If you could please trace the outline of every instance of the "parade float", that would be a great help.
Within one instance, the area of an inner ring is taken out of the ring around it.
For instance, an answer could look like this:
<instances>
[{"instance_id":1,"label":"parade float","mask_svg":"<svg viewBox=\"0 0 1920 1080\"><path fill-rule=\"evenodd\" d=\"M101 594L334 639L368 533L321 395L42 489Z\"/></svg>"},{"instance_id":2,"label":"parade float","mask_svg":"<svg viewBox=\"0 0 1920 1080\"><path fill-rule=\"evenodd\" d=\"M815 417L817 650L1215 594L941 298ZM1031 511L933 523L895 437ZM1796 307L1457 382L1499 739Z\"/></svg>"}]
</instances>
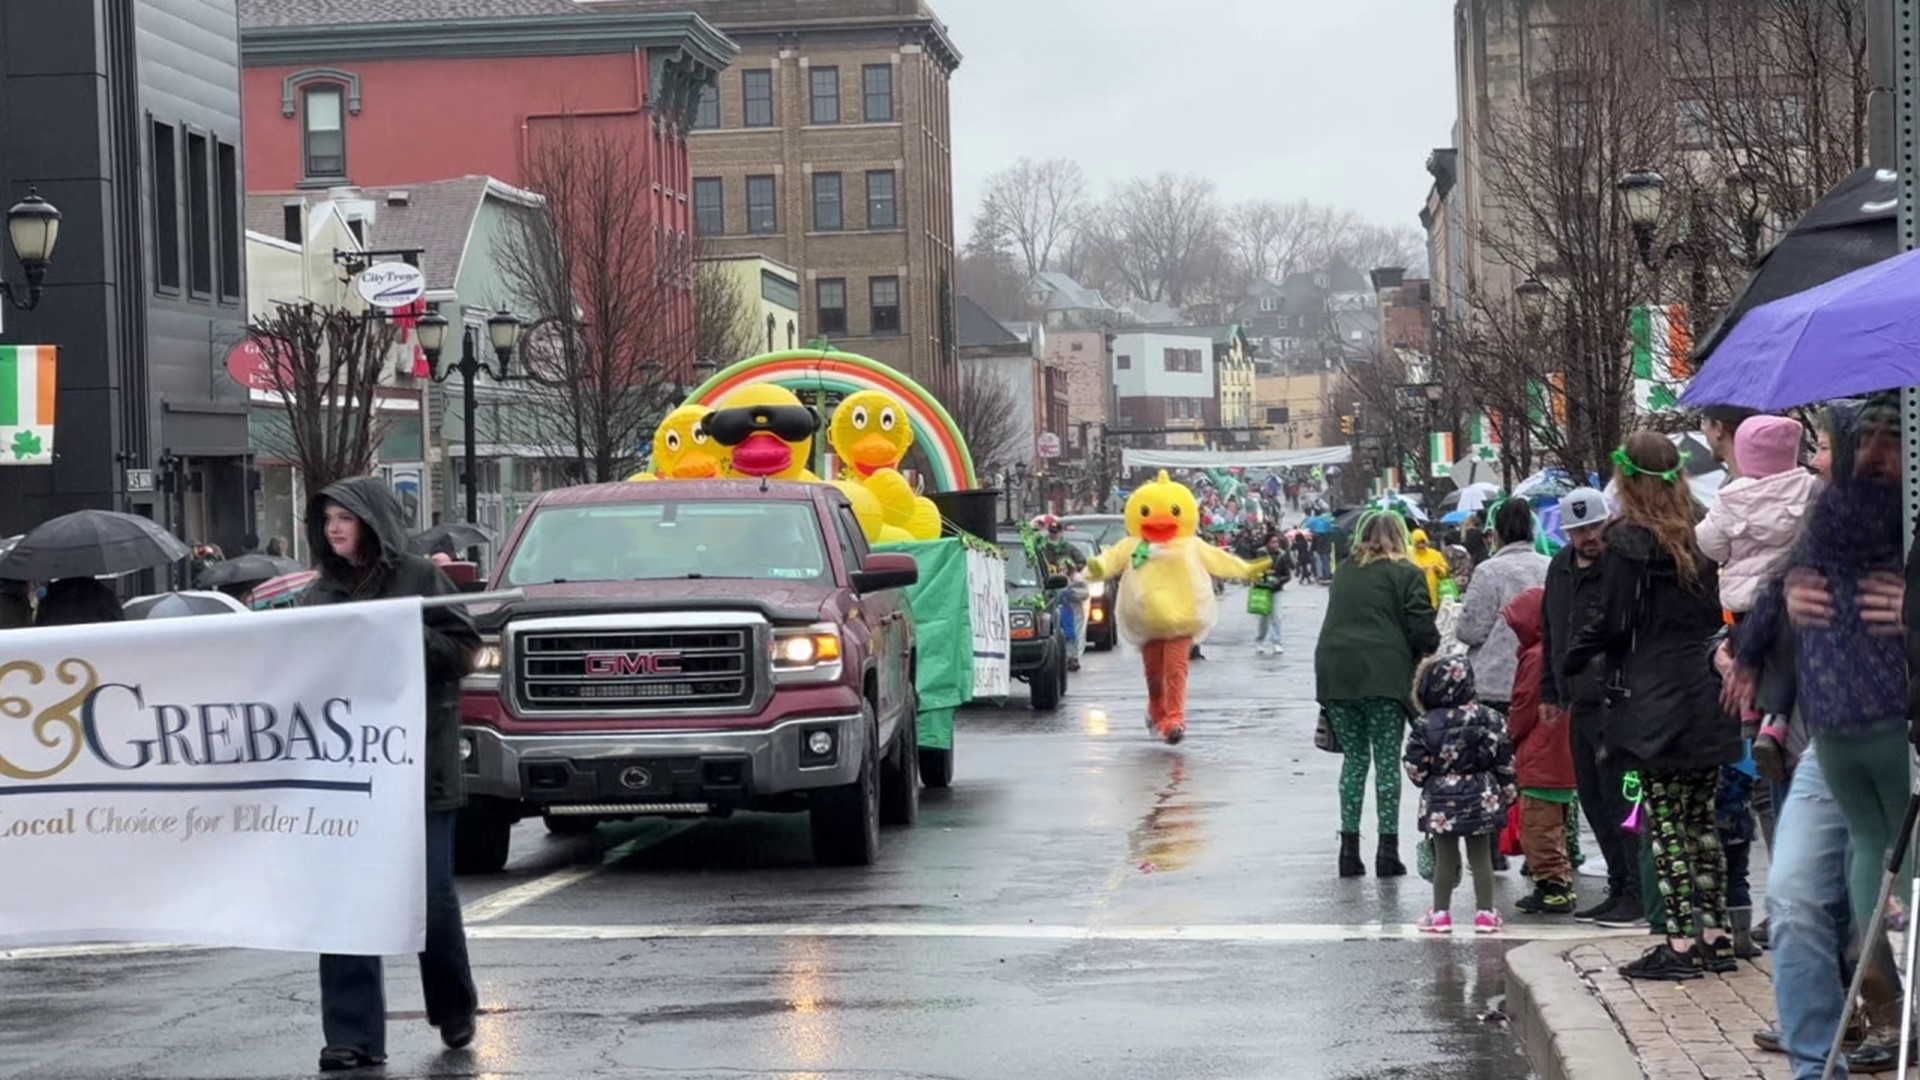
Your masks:
<instances>
[{"instance_id":1,"label":"parade float","mask_svg":"<svg viewBox=\"0 0 1920 1080\"><path fill-rule=\"evenodd\" d=\"M952 417L931 392L886 364L832 348L775 352L743 360L715 373L670 414L655 437L652 462L640 478L712 476L820 481L844 492L873 551L911 554L919 567L919 581L906 592L915 623L921 771L929 786L945 787L952 777L955 711L974 698L1005 697L1010 688L1004 557L995 542L993 510L999 493L982 489L967 443ZM927 467L915 477L904 469L909 452L917 445Z\"/></svg>"}]
</instances>

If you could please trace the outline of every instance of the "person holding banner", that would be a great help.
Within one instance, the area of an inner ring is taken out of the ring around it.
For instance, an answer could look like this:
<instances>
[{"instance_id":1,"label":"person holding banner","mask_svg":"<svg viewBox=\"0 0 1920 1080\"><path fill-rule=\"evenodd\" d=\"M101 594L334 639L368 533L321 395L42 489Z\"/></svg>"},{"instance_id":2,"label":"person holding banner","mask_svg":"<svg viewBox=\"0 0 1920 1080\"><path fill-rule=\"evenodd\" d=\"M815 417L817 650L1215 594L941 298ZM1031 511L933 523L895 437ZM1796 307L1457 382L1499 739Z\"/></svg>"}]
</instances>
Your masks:
<instances>
[{"instance_id":1,"label":"person holding banner","mask_svg":"<svg viewBox=\"0 0 1920 1080\"><path fill-rule=\"evenodd\" d=\"M454 829L465 794L459 754L459 684L469 671L480 639L468 615L457 606L423 609L428 717L425 766L427 870L425 947L419 956L427 1019L450 1049L464 1048L473 1041L478 1003L453 876ZM304 604L329 604L412 596L429 597L455 594L458 588L427 558L407 552L400 499L387 484L370 476L333 483L310 501L307 516L310 550L316 553L320 577L305 595ZM342 1071L378 1065L386 1061L384 980L380 956L322 955L319 965L325 1046L319 1060L320 1071Z\"/></svg>"}]
</instances>

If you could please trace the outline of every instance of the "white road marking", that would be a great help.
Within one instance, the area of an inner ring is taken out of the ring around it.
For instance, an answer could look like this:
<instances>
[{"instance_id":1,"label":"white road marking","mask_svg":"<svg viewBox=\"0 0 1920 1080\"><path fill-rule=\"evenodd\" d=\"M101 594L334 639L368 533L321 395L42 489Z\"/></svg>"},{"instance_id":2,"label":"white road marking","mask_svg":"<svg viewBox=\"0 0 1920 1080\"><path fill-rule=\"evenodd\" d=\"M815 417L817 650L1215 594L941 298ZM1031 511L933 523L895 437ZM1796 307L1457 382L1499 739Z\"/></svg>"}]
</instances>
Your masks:
<instances>
[{"instance_id":1,"label":"white road marking","mask_svg":"<svg viewBox=\"0 0 1920 1080\"><path fill-rule=\"evenodd\" d=\"M1032 924L903 923L656 925L495 925L472 928L469 937L490 940L587 940L850 937L855 938L956 938L1054 941L1174 941L1285 944L1373 940L1427 939L1411 924L1236 924L1083 926ZM1509 925L1498 935L1486 936L1486 940L1573 941L1610 937L1647 936L1644 930L1609 931L1586 925ZM1449 935L1454 939L1479 938L1468 929Z\"/></svg>"},{"instance_id":2,"label":"white road marking","mask_svg":"<svg viewBox=\"0 0 1920 1080\"><path fill-rule=\"evenodd\" d=\"M608 850L598 864L565 867L521 884L507 888L465 905L462 910L463 920L470 925L497 919L531 903L597 875L607 867L620 861L642 846L656 843L665 837L650 831L647 835L630 839Z\"/></svg>"},{"instance_id":3,"label":"white road marking","mask_svg":"<svg viewBox=\"0 0 1920 1080\"><path fill-rule=\"evenodd\" d=\"M555 925L485 924L468 926L468 937L475 940L530 941L593 941L661 939L826 938L927 938L1046 941L1200 942L1279 945L1430 938L1410 924L1231 924L1088 926L1026 924L903 923L659 925ZM213 951L207 947L144 943L101 944L0 950L0 962L74 958L127 956L153 953ZM1608 931L1587 925L1509 924L1500 935L1482 937L1457 929L1451 940L1574 941L1613 937L1645 937L1645 930ZM483 914L491 919L600 871L601 867L578 867L542 877L498 896L503 903ZM536 893L530 886L546 886Z\"/></svg>"}]
</instances>

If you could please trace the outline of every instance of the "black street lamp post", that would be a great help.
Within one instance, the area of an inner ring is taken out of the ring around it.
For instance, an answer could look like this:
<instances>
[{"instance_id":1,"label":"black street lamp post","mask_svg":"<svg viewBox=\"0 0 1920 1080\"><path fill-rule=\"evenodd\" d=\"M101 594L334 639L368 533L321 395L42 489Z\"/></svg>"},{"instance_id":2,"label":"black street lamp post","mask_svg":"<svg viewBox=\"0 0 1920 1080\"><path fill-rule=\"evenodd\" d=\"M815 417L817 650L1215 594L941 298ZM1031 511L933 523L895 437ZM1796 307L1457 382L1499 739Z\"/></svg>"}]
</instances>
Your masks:
<instances>
[{"instance_id":1,"label":"black street lamp post","mask_svg":"<svg viewBox=\"0 0 1920 1080\"><path fill-rule=\"evenodd\" d=\"M30 188L26 197L7 211L6 222L9 238L26 277L26 296L24 300L17 296L11 283L0 278L0 293L17 309L27 311L36 307L42 295L42 283L58 240L62 215L57 208L38 195L36 189Z\"/></svg>"},{"instance_id":2,"label":"black street lamp post","mask_svg":"<svg viewBox=\"0 0 1920 1080\"><path fill-rule=\"evenodd\" d=\"M470 524L477 524L477 417L476 378L483 371L495 382L503 383L527 379L530 375L512 373L512 358L523 328L522 320L503 308L488 319L486 325L488 338L500 365L497 371L480 358L479 327L467 325L462 336L461 354L457 360L442 361L449 321L435 310L421 317L416 328L419 343L433 367L432 381L442 384L457 372L462 380L464 415L464 459L463 480L466 520Z\"/></svg>"}]
</instances>

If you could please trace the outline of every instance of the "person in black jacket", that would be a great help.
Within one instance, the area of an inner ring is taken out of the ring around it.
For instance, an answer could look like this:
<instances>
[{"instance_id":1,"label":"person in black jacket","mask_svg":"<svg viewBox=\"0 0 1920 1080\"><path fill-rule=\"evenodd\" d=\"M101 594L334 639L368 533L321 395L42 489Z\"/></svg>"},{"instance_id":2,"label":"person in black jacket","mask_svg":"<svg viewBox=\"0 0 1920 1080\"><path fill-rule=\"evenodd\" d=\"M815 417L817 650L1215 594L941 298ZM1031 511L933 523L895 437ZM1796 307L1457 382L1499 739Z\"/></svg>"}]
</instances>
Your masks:
<instances>
[{"instance_id":1,"label":"person in black jacket","mask_svg":"<svg viewBox=\"0 0 1920 1080\"><path fill-rule=\"evenodd\" d=\"M453 877L454 828L465 793L459 751L459 683L470 669L480 639L470 618L459 608L423 608L427 691L427 725L425 770L427 866L425 949L419 955L427 1018L449 1048L462 1048L473 1042L478 1004ZM369 476L335 482L310 501L307 514L309 549L316 553L320 576L304 597L305 604L328 604L411 596L428 597L456 594L458 589L430 560L407 552L400 499L388 485ZM385 1001L381 958L374 956L323 955L320 962L321 1002L326 1043L319 1061L320 1071L341 1071L379 1064L385 1060Z\"/></svg>"},{"instance_id":2,"label":"person in black jacket","mask_svg":"<svg viewBox=\"0 0 1920 1080\"><path fill-rule=\"evenodd\" d=\"M1599 603L1601 579L1600 561L1606 547L1605 528L1611 516L1605 497L1593 488L1580 488L1560 499L1560 507L1569 542L1550 562L1545 585L1544 639L1547 656L1547 676L1543 684L1543 698L1571 717L1570 734L1579 801L1604 857L1608 873L1607 894L1574 915L1579 921L1602 922L1621 929L1645 926L1639 876L1640 842L1622 826L1631 810L1623 794L1624 770L1602 758L1605 695L1602 665L1591 661L1577 676L1560 673L1577 633L1589 623Z\"/></svg>"},{"instance_id":3,"label":"person in black jacket","mask_svg":"<svg viewBox=\"0 0 1920 1080\"><path fill-rule=\"evenodd\" d=\"M1689 491L1677 447L1659 432L1637 431L1615 455L1621 515L1609 528L1602 566L1600 609L1576 638L1560 664L1561 675L1578 676L1595 657L1604 656L1608 682L1604 744L1610 762L1624 770L1639 770L1647 800L1648 834L1663 903L1665 939L1620 971L1629 978L1675 981L1738 968L1724 900L1725 856L1715 832L1715 799L1720 767L1743 757L1738 722L1723 713L1713 681L1704 676L1709 640L1721 626L1716 568L1697 548L1693 528L1701 514Z\"/></svg>"}]
</instances>

